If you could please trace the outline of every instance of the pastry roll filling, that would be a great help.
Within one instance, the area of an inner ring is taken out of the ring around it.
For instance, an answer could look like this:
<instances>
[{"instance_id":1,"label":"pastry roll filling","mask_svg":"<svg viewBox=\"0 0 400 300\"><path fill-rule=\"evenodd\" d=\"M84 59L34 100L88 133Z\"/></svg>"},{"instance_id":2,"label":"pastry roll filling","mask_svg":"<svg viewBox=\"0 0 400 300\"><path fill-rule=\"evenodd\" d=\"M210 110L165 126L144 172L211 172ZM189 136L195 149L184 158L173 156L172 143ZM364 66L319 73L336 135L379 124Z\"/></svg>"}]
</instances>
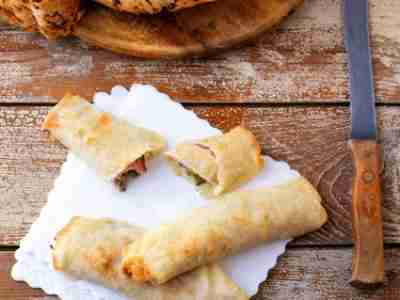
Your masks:
<instances>
[{"instance_id":1,"label":"pastry roll filling","mask_svg":"<svg viewBox=\"0 0 400 300\"><path fill-rule=\"evenodd\" d=\"M146 171L146 160L144 156L143 156L138 159L132 163L128 165L126 169L114 179L114 182L120 191L124 191L126 190L127 182L129 177L136 177L145 173Z\"/></svg>"},{"instance_id":2,"label":"pastry roll filling","mask_svg":"<svg viewBox=\"0 0 400 300\"><path fill-rule=\"evenodd\" d=\"M180 171L181 174L196 186L199 186L207 182L204 178L201 177L197 174L185 166L183 164L179 163Z\"/></svg>"}]
</instances>

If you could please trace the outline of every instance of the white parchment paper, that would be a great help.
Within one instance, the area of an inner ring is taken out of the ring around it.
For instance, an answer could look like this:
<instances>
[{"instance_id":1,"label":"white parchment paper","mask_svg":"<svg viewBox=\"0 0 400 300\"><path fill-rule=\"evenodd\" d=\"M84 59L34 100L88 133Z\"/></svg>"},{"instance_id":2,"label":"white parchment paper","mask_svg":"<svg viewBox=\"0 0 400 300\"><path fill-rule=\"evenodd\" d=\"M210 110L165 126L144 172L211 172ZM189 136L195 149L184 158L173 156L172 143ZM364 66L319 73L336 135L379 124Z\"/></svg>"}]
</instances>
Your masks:
<instances>
[{"instance_id":1,"label":"white parchment paper","mask_svg":"<svg viewBox=\"0 0 400 300\"><path fill-rule=\"evenodd\" d=\"M194 187L184 179L176 176L163 161L161 157L154 159L148 166L149 171L143 176L136 178L128 183L128 189L125 193L118 192L112 183L104 181L75 156L69 153L45 205L36 221L21 242L20 247L15 254L17 261L12 270L12 277L16 280L26 281L30 286L41 288L48 294L56 294L65 300L129 300L125 296L90 282L75 279L53 270L50 261L50 245L56 232L69 221L71 217L77 215L91 217L109 217L125 221L151 229L163 222L174 219L176 215L198 206L207 205L207 200L202 199L195 191ZM110 112L135 124L154 130L165 137L170 148L182 140L203 138L220 132L191 112L150 86L134 85L129 91L119 86L113 88L111 94L97 93L94 98L94 103L99 109ZM277 257L284 252L287 241L279 241L271 244L261 246L225 259L221 262L221 266L231 278L251 296L256 293L259 283L265 280L268 272L276 263ZM266 166L259 176L243 187L270 186L278 184L299 175L284 162L277 162L266 156Z\"/></svg>"}]
</instances>

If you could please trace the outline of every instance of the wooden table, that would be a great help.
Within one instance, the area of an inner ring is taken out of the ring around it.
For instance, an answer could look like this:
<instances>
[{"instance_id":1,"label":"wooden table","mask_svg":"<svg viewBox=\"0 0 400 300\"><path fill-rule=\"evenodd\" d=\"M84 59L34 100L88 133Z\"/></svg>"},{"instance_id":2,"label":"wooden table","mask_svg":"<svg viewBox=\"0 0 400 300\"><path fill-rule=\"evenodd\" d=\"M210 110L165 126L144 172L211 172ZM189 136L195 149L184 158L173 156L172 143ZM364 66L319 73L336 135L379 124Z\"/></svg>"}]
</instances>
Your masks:
<instances>
[{"instance_id":1,"label":"wooden table","mask_svg":"<svg viewBox=\"0 0 400 300\"><path fill-rule=\"evenodd\" d=\"M179 61L148 61L130 58L87 46L74 38L49 46L46 40L35 34L26 33L4 24L0 25L0 262L0 299L23 299L48 300L56 298L12 280L9 274L20 238L24 236L44 204L66 154L65 149L55 143L50 143L40 129L40 124L51 106L66 92L75 92L90 98L95 91L107 91L116 84L148 83L167 93L219 128L226 130L238 124L244 124L254 132L262 145L263 151L277 159L285 160L311 180L323 196L323 203L329 213L329 223L317 232L292 242L265 283L261 284L257 299L400 299L400 0L370 0L373 56L380 134L384 161L382 172L384 187L383 211L385 238L386 279L384 288L373 291L360 291L349 286L348 282L351 272L351 216L350 212L352 164L346 142L349 130L349 113L345 48L344 50L339 0L309 0L284 23L246 48L231 51L213 58Z\"/></svg>"}]
</instances>

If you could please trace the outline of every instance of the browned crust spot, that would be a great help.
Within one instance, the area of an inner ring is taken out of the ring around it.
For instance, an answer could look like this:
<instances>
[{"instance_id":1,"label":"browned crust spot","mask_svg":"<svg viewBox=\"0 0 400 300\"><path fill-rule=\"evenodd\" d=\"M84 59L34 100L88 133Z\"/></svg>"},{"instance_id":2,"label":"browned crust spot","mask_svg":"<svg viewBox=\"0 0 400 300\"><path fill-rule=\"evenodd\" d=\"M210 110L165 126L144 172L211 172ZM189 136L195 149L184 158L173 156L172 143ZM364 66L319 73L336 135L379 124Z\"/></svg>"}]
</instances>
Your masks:
<instances>
[{"instance_id":1,"label":"browned crust spot","mask_svg":"<svg viewBox=\"0 0 400 300\"><path fill-rule=\"evenodd\" d=\"M80 100L87 101L85 102L90 103L92 102L78 95L74 95L69 93L66 93L62 99L60 100L56 106L57 107L63 107L68 106Z\"/></svg>"},{"instance_id":2,"label":"browned crust spot","mask_svg":"<svg viewBox=\"0 0 400 300\"><path fill-rule=\"evenodd\" d=\"M110 125L112 121L112 118L110 114L108 113L101 113L97 121L97 123L99 126L106 127Z\"/></svg>"},{"instance_id":3,"label":"browned crust spot","mask_svg":"<svg viewBox=\"0 0 400 300\"><path fill-rule=\"evenodd\" d=\"M59 125L57 117L57 114L54 112L50 111L44 121L42 125L42 129L45 130L49 130L57 128Z\"/></svg>"},{"instance_id":4,"label":"browned crust spot","mask_svg":"<svg viewBox=\"0 0 400 300\"><path fill-rule=\"evenodd\" d=\"M57 121L57 112L59 108L64 107L71 105L77 101L78 99L86 101L89 103L90 102L85 99L80 97L81 96L74 95L67 93L57 104L53 110L49 112L44 121L42 125L42 129L47 130L45 129L49 130L57 128L60 125ZM101 122L107 122L105 119L103 120L98 120Z\"/></svg>"},{"instance_id":5,"label":"browned crust spot","mask_svg":"<svg viewBox=\"0 0 400 300\"><path fill-rule=\"evenodd\" d=\"M150 282L152 279L151 273L150 271L144 262L144 261L143 257L130 257L123 265L123 273L137 282L142 283Z\"/></svg>"},{"instance_id":6,"label":"browned crust spot","mask_svg":"<svg viewBox=\"0 0 400 300\"><path fill-rule=\"evenodd\" d=\"M184 245L183 250L184 255L188 257L192 257L198 255L199 251L198 243L197 243L196 239L191 239Z\"/></svg>"},{"instance_id":7,"label":"browned crust spot","mask_svg":"<svg viewBox=\"0 0 400 300\"><path fill-rule=\"evenodd\" d=\"M118 252L113 249L106 249L103 247L99 246L94 249L94 252L91 253L87 255L85 255L85 258L95 271L96 270L98 273L108 275L112 275L113 271L113 263L118 256Z\"/></svg>"}]
</instances>

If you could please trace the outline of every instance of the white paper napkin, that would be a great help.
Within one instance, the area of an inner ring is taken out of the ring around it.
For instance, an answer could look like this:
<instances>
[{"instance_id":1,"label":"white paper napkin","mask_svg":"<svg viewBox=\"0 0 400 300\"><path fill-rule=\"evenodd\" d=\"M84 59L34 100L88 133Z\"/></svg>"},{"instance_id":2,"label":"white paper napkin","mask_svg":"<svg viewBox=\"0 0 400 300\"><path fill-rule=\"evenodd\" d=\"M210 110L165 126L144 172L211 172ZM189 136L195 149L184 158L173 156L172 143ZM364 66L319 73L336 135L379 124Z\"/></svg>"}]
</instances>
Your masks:
<instances>
[{"instance_id":1,"label":"white paper napkin","mask_svg":"<svg viewBox=\"0 0 400 300\"><path fill-rule=\"evenodd\" d=\"M77 215L91 217L109 217L130 222L150 229L163 222L174 219L176 215L199 206L207 205L207 201L201 198L195 191L194 187L184 179L176 176L159 157L150 162L147 173L129 182L127 191L122 193L117 190L112 183L104 181L74 155L69 153L52 190L49 194L47 203L23 240L15 254L17 261L12 270L12 277L16 280L26 281L30 286L41 288L48 294L56 294L65 300L129 300L125 296L90 282L75 279L53 270L50 261L50 245L56 232L69 221L71 217ZM97 93L94 98L95 105L101 110L110 112L135 124L156 131L165 137L170 148L182 140L203 138L220 132L191 112L150 86L134 85L129 91L120 86L114 87L110 95L106 93ZM259 283L265 280L268 272L276 263L277 258L284 252L287 241L280 241L261 246L225 259L220 263L228 275L251 296L256 293ZM244 187L269 186L278 184L299 175L284 162L277 162L266 156L266 166L259 176Z\"/></svg>"}]
</instances>

